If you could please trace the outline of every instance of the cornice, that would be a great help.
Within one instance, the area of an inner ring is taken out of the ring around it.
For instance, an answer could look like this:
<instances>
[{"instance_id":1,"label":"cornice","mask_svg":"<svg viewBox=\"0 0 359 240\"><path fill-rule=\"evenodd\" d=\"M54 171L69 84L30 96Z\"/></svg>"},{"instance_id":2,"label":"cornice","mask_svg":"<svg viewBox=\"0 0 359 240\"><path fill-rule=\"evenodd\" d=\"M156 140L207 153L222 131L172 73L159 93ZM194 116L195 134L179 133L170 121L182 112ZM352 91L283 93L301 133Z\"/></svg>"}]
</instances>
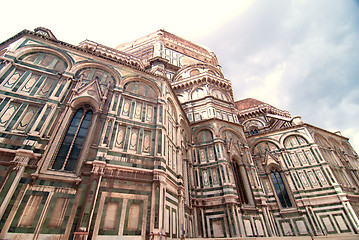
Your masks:
<instances>
[{"instance_id":1,"label":"cornice","mask_svg":"<svg viewBox=\"0 0 359 240\"><path fill-rule=\"evenodd\" d=\"M219 87L227 90L231 90L232 88L231 82L229 80L208 74L209 73L202 73L200 74L192 77L181 79L180 81L172 82L171 84L173 89L176 90L184 88L186 88L193 85L197 85L200 83L207 83L215 85Z\"/></svg>"},{"instance_id":2,"label":"cornice","mask_svg":"<svg viewBox=\"0 0 359 240\"><path fill-rule=\"evenodd\" d=\"M268 104L264 103L257 106L250 108L242 110L238 110L238 117L242 119L253 117L263 114L267 113L274 114L285 117L290 118L291 118L291 116L289 112L285 110L282 110L275 108Z\"/></svg>"},{"instance_id":3,"label":"cornice","mask_svg":"<svg viewBox=\"0 0 359 240\"><path fill-rule=\"evenodd\" d=\"M31 31L25 29L14 36L8 39L0 44L0 49L4 48L7 45L19 39L24 36L31 36L42 39L78 51L108 60L140 71L154 76L164 78L145 69L143 63L138 59L130 55L115 49L87 40L85 40L92 43L101 49L101 51L95 48L93 50L78 46L73 45L56 39L39 34L35 32ZM121 58L119 57L121 54Z\"/></svg>"}]
</instances>

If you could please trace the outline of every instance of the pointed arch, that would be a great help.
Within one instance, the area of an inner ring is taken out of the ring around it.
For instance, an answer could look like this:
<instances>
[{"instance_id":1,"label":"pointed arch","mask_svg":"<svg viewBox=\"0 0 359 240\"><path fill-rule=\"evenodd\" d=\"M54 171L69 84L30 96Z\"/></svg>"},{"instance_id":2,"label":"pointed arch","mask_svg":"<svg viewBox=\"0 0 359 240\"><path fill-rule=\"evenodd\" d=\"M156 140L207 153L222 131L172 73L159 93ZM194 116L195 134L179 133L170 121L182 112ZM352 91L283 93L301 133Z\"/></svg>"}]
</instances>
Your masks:
<instances>
[{"instance_id":1,"label":"pointed arch","mask_svg":"<svg viewBox=\"0 0 359 240\"><path fill-rule=\"evenodd\" d=\"M299 136L300 138L305 140L306 144L309 144L314 141L309 138L311 137L309 137L304 134L302 134L298 132L291 132L286 134L285 134L281 136L279 142L280 142L280 146L284 148L285 148L285 142L288 137L295 136Z\"/></svg>"},{"instance_id":2,"label":"pointed arch","mask_svg":"<svg viewBox=\"0 0 359 240\"><path fill-rule=\"evenodd\" d=\"M281 208L292 208L294 205L294 201L290 194L290 189L279 162L270 161L272 162L268 161L265 167L265 170L273 188L277 202L280 204ZM267 151L266 156L267 158L272 154L268 152Z\"/></svg>"}]
</instances>

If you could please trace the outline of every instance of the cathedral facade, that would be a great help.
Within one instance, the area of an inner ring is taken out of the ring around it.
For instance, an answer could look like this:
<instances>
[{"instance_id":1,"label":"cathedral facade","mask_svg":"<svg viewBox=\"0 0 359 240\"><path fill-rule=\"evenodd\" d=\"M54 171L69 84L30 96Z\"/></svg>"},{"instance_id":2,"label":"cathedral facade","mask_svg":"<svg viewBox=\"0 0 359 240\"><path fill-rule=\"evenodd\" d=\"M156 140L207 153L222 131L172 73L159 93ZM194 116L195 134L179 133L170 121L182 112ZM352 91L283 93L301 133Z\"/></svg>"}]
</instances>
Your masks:
<instances>
[{"instance_id":1,"label":"cathedral facade","mask_svg":"<svg viewBox=\"0 0 359 240\"><path fill-rule=\"evenodd\" d=\"M215 54L205 48L162 30L125 44L112 48L87 40L76 46L58 40L50 30L41 27L32 31L24 30L0 45L0 239L158 239L263 237L338 236L357 237L359 232L359 158L346 137L303 122L300 117L293 117L287 112L255 99L234 100L231 81L225 78Z\"/></svg>"}]
</instances>

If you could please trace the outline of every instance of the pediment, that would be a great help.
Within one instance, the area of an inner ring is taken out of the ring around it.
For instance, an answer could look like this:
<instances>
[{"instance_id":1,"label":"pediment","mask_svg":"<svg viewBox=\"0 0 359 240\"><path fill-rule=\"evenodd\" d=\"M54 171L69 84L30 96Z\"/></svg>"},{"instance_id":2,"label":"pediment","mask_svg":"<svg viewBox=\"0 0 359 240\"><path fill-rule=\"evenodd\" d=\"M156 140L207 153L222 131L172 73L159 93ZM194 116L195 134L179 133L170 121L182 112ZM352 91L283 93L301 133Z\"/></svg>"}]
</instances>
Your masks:
<instances>
[{"instance_id":1,"label":"pediment","mask_svg":"<svg viewBox=\"0 0 359 240\"><path fill-rule=\"evenodd\" d=\"M265 166L268 166L273 164L276 165L280 165L280 160L273 154L268 151L267 150L262 164Z\"/></svg>"},{"instance_id":2,"label":"pediment","mask_svg":"<svg viewBox=\"0 0 359 240\"><path fill-rule=\"evenodd\" d=\"M102 92L100 87L97 81L92 81L92 82L88 84L83 86L78 89L76 94L74 95L77 97L90 97L94 99L100 103L102 102L104 95Z\"/></svg>"}]
</instances>

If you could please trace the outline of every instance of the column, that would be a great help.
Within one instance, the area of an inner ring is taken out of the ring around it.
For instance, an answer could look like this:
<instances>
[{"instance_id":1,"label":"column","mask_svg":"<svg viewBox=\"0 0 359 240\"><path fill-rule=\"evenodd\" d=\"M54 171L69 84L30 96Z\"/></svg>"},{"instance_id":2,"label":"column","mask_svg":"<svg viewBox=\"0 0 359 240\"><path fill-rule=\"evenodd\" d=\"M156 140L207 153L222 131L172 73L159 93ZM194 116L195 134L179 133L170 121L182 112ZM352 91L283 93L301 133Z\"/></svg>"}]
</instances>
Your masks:
<instances>
[{"instance_id":1,"label":"column","mask_svg":"<svg viewBox=\"0 0 359 240\"><path fill-rule=\"evenodd\" d=\"M229 232L227 234L229 233L230 237L234 237L236 235L235 232L235 231L232 226L234 225L232 221L231 216L230 209L229 211L230 205L229 207L227 203L226 205L226 208L227 216L229 224L228 228Z\"/></svg>"},{"instance_id":2,"label":"column","mask_svg":"<svg viewBox=\"0 0 359 240\"><path fill-rule=\"evenodd\" d=\"M166 176L162 172L159 172L155 173L154 178L155 182L154 185L156 185L155 188L159 187L159 197L158 218L158 227L157 229L154 225L155 216L152 218L151 225L153 228L151 226L151 233L152 237L151 240L157 240L164 239L164 237L163 237L165 233L164 228L164 218L163 220L164 215L165 201L166 183L165 180ZM154 206L153 209L154 211ZM151 215L152 217L152 212Z\"/></svg>"},{"instance_id":3,"label":"column","mask_svg":"<svg viewBox=\"0 0 359 240\"><path fill-rule=\"evenodd\" d=\"M240 232L238 226L237 217L236 217L237 215L235 211L235 206L233 205L230 207L231 209L234 221L235 230L236 232L235 236L240 236Z\"/></svg>"},{"instance_id":4,"label":"column","mask_svg":"<svg viewBox=\"0 0 359 240\"><path fill-rule=\"evenodd\" d=\"M90 181L86 191L86 195L84 199L88 199L88 201L85 200L83 203L79 219L77 225L76 230L74 233L74 240L84 240L88 239L89 234L95 206L98 196L99 190L104 172L106 166L105 162L94 160L90 178ZM91 189L95 180L96 182L96 186L94 192L92 196L90 196ZM90 204L89 212L86 212L86 206ZM89 218L85 219L85 214L87 214Z\"/></svg>"},{"instance_id":5,"label":"column","mask_svg":"<svg viewBox=\"0 0 359 240\"><path fill-rule=\"evenodd\" d=\"M184 239L185 235L184 228L185 230L185 221L184 204L184 197L183 190L181 190L179 195L178 198L178 202L179 220L179 235L180 239Z\"/></svg>"}]
</instances>

